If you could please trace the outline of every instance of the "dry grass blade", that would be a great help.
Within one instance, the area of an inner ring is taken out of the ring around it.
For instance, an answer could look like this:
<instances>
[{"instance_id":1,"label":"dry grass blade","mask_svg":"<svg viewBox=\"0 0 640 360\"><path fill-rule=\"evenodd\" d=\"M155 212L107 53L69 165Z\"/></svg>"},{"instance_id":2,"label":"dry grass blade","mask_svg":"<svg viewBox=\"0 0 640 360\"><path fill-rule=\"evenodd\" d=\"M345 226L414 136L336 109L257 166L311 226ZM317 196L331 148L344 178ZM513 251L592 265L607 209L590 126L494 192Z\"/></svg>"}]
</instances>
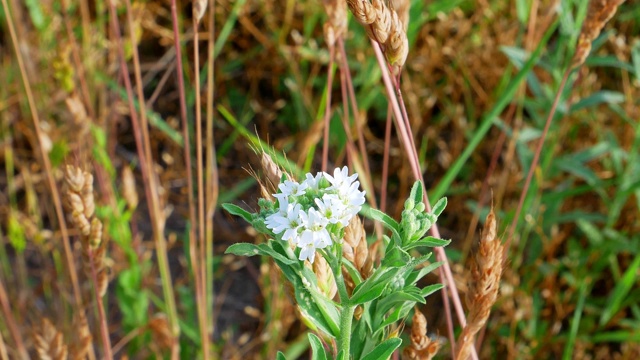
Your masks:
<instances>
[{"instance_id":1,"label":"dry grass blade","mask_svg":"<svg viewBox=\"0 0 640 360\"><path fill-rule=\"evenodd\" d=\"M590 0L586 19L582 26L581 32L579 36L575 54L572 60L571 68L576 68L582 65L586 59L591 49L592 42L598 37L601 31L609 20L613 17L619 5L620 5L626 0Z\"/></svg>"},{"instance_id":2,"label":"dry grass blade","mask_svg":"<svg viewBox=\"0 0 640 360\"><path fill-rule=\"evenodd\" d=\"M459 338L456 359L461 360L466 360L471 353L475 336L484 325L488 319L491 309L497 298L502 271L503 246L497 236L497 228L495 215L492 208L486 219L485 227L482 233L478 249L475 255L475 261L472 267L471 279L466 299L469 310L467 322Z\"/></svg>"},{"instance_id":3,"label":"dry grass blade","mask_svg":"<svg viewBox=\"0 0 640 360\"><path fill-rule=\"evenodd\" d=\"M39 359L44 360L67 360L68 350L67 346L64 342L64 337L48 319L44 318L40 327L33 336L34 345L36 349Z\"/></svg>"},{"instance_id":4,"label":"dry grass blade","mask_svg":"<svg viewBox=\"0 0 640 360\"><path fill-rule=\"evenodd\" d=\"M427 334L427 322L425 317L416 307L412 320L411 334L410 337L411 343L403 350L403 357L412 360L430 360L436 355L441 345L439 341L432 340Z\"/></svg>"}]
</instances>

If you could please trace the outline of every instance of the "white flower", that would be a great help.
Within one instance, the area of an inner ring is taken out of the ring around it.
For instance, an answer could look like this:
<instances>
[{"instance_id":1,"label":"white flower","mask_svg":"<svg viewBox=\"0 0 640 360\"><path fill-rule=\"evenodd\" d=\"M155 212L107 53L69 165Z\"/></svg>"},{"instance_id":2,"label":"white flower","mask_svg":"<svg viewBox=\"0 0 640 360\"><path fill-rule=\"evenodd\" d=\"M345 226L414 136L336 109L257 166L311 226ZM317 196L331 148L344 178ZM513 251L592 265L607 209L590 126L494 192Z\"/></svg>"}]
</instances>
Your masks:
<instances>
[{"instance_id":1,"label":"white flower","mask_svg":"<svg viewBox=\"0 0 640 360\"><path fill-rule=\"evenodd\" d=\"M272 229L275 234L284 233L282 236L282 240L286 241L290 241L295 244L298 242L298 229L303 225L300 215L304 213L300 211L302 205L298 204L288 204L286 212L283 215L282 212L276 213L271 215L266 218L265 223L267 227Z\"/></svg>"},{"instance_id":2,"label":"white flower","mask_svg":"<svg viewBox=\"0 0 640 360\"><path fill-rule=\"evenodd\" d=\"M301 211L300 215L305 229L300 236L300 244L304 245L306 244L313 243L314 247L321 248L331 245L331 238L329 233L326 228L328 221L323 215L313 208L310 208L307 214Z\"/></svg>"},{"instance_id":3,"label":"white flower","mask_svg":"<svg viewBox=\"0 0 640 360\"><path fill-rule=\"evenodd\" d=\"M312 263L314 262L315 254L316 249L313 243L308 243L299 247L301 247L300 255L299 256L299 260L303 261L307 259Z\"/></svg>"},{"instance_id":4,"label":"white flower","mask_svg":"<svg viewBox=\"0 0 640 360\"><path fill-rule=\"evenodd\" d=\"M279 184L279 188L281 192L282 196L292 196L297 197L305 194L305 190L310 186L305 183L300 184L294 181L285 180L284 183ZM279 194L274 194L277 198Z\"/></svg>"},{"instance_id":5,"label":"white flower","mask_svg":"<svg viewBox=\"0 0 640 360\"><path fill-rule=\"evenodd\" d=\"M316 198L315 203L317 206L320 213L331 223L335 224L341 221L342 216L345 211L345 206L336 195L332 194L326 194L320 199Z\"/></svg>"},{"instance_id":6,"label":"white flower","mask_svg":"<svg viewBox=\"0 0 640 360\"><path fill-rule=\"evenodd\" d=\"M352 184L357 178L359 174L355 173L349 177L348 172L348 168L349 167L345 166L341 169L337 167L334 171L334 175L332 176L325 172L324 175L332 185L331 189L332 188L336 190L340 193L347 191Z\"/></svg>"},{"instance_id":7,"label":"white flower","mask_svg":"<svg viewBox=\"0 0 640 360\"><path fill-rule=\"evenodd\" d=\"M319 183L323 176L323 172L319 172L314 176L310 174L312 173L306 173L306 179L302 183L307 184L309 189L312 190L319 190Z\"/></svg>"}]
</instances>

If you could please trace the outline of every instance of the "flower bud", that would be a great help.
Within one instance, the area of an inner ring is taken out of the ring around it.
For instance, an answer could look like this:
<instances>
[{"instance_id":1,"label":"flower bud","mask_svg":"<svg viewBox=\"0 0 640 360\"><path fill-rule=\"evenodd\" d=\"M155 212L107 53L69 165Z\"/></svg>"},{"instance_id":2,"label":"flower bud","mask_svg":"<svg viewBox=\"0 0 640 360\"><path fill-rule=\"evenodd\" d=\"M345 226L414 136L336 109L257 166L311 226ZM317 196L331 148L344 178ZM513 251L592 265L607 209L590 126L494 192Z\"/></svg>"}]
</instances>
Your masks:
<instances>
[{"instance_id":1,"label":"flower bud","mask_svg":"<svg viewBox=\"0 0 640 360\"><path fill-rule=\"evenodd\" d=\"M406 211L412 211L415 206L415 202L411 199L407 199L405 202L404 207Z\"/></svg>"},{"instance_id":2,"label":"flower bud","mask_svg":"<svg viewBox=\"0 0 640 360\"><path fill-rule=\"evenodd\" d=\"M425 211L425 204L422 202L416 203L415 210L421 213Z\"/></svg>"}]
</instances>

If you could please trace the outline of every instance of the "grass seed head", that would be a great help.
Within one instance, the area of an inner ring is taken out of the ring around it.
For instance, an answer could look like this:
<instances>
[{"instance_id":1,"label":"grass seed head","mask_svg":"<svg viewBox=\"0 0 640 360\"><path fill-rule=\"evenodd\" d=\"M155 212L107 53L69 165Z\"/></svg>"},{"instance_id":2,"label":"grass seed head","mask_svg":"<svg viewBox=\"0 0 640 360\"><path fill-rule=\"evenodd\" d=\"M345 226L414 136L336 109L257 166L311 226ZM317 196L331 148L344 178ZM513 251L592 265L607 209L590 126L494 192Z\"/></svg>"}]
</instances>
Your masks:
<instances>
[{"instance_id":1,"label":"grass seed head","mask_svg":"<svg viewBox=\"0 0 640 360\"><path fill-rule=\"evenodd\" d=\"M427 334L427 322L425 316L415 307L412 323L410 339L410 343L403 351L404 358L415 360L430 360L436 355L441 345L439 341L431 339Z\"/></svg>"},{"instance_id":2,"label":"grass seed head","mask_svg":"<svg viewBox=\"0 0 640 360\"><path fill-rule=\"evenodd\" d=\"M599 35L601 31L609 20L613 17L619 5L623 3L626 0L590 0L587 15L582 26L571 67L576 68L582 65L585 61L591 49L592 43Z\"/></svg>"},{"instance_id":3,"label":"grass seed head","mask_svg":"<svg viewBox=\"0 0 640 360\"><path fill-rule=\"evenodd\" d=\"M33 339L37 354L39 359L44 360L63 360L67 359L68 351L67 345L65 344L63 336L48 319L44 318L38 331L33 335Z\"/></svg>"}]
</instances>

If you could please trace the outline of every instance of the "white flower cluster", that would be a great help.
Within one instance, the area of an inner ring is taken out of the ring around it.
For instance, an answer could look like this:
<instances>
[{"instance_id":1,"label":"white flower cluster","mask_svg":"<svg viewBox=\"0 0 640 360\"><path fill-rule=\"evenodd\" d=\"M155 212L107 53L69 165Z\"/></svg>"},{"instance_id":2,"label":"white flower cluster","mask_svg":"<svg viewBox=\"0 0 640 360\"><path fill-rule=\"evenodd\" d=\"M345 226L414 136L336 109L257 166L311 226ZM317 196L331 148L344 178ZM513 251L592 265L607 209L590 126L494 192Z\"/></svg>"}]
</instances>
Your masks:
<instances>
[{"instance_id":1,"label":"white flower cluster","mask_svg":"<svg viewBox=\"0 0 640 360\"><path fill-rule=\"evenodd\" d=\"M333 176L324 172L313 175L306 173L306 179L301 183L287 180L279 185L280 192L273 195L278 199L279 211L266 217L265 225L276 234L284 233L281 237L283 241L287 241L301 249L299 259L303 260L307 259L313 263L316 249L324 248L332 244L330 231L347 226L352 217L358 213L365 201L365 191L359 191L358 173L348 176L348 169L345 165L342 169L336 168Z\"/></svg>"}]
</instances>

